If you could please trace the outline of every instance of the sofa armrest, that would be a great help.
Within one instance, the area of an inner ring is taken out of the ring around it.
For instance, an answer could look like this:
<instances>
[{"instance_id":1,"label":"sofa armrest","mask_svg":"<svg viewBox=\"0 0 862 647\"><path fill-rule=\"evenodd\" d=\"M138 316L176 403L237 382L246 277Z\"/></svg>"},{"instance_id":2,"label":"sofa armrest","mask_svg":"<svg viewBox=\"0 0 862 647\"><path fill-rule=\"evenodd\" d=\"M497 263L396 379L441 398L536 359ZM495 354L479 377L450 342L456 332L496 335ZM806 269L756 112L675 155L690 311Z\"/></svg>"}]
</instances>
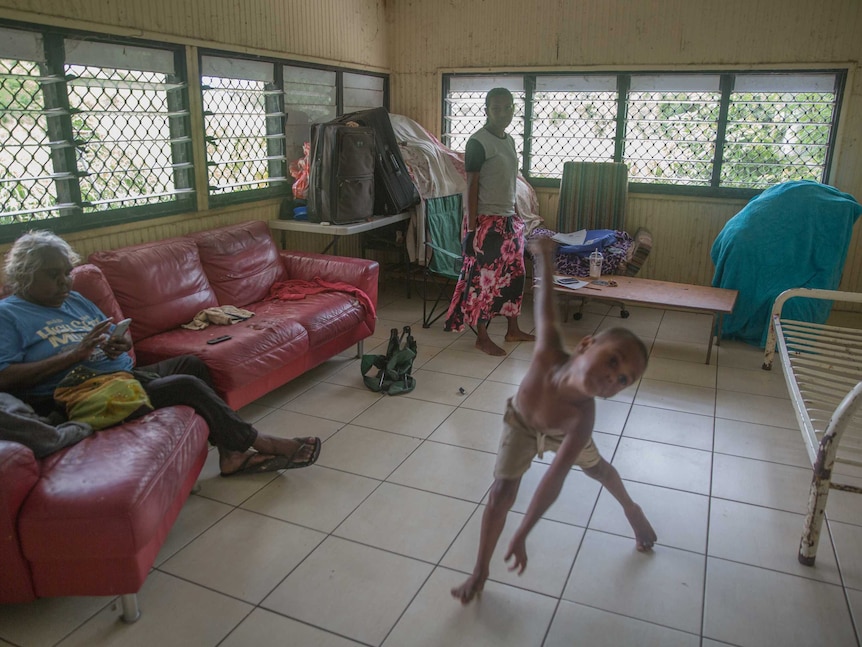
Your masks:
<instances>
[{"instance_id":1,"label":"sofa armrest","mask_svg":"<svg viewBox=\"0 0 862 647\"><path fill-rule=\"evenodd\" d=\"M0 604L27 602L36 598L31 579L29 567L23 555L18 534L18 519L21 507L32 489L40 478L40 466L30 449L16 442L0 441L0 574Z\"/></svg>"},{"instance_id":2,"label":"sofa armrest","mask_svg":"<svg viewBox=\"0 0 862 647\"><path fill-rule=\"evenodd\" d=\"M377 261L358 258L335 256L306 252L283 250L280 254L288 275L289 279L311 280L318 278L333 282L337 281L344 282L357 287L367 294L373 303L377 306L378 296L378 287L379 265Z\"/></svg>"}]
</instances>

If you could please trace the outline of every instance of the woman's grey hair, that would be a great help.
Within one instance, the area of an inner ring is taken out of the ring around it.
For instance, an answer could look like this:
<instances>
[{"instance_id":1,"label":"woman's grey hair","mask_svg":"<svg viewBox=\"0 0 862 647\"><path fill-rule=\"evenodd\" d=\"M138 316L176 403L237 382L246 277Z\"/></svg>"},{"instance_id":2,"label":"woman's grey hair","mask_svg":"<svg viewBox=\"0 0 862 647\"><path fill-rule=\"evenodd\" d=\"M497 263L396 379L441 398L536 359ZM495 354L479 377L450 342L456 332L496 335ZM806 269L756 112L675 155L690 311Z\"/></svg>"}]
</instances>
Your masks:
<instances>
[{"instance_id":1,"label":"woman's grey hair","mask_svg":"<svg viewBox=\"0 0 862 647\"><path fill-rule=\"evenodd\" d=\"M80 257L67 242L52 232L43 230L27 232L19 237L7 253L4 270L7 287L15 294L29 289L36 271L41 268L48 250L55 250L59 252L74 266L80 262Z\"/></svg>"}]
</instances>

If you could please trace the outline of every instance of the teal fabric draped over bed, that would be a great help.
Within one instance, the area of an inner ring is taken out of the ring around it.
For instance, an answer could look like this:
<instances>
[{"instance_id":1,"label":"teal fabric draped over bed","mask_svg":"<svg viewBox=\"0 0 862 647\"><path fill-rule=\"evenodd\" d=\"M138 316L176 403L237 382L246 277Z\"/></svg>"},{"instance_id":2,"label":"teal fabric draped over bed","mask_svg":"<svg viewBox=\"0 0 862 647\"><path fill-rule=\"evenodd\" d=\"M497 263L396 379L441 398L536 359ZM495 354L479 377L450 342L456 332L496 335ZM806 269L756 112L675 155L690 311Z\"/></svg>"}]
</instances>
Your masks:
<instances>
[{"instance_id":1,"label":"teal fabric draped over bed","mask_svg":"<svg viewBox=\"0 0 862 647\"><path fill-rule=\"evenodd\" d=\"M793 181L773 186L754 198L724 226L711 247L711 257L715 267L712 286L739 290L739 295L733 314L724 317L722 337L741 340L762 348L765 344L772 302L785 289L797 287L837 289L843 270L854 224L862 209L854 197L830 186L809 181ZM786 318L817 323L825 322L831 310L831 303L806 299L792 299L785 307Z\"/></svg>"}]
</instances>

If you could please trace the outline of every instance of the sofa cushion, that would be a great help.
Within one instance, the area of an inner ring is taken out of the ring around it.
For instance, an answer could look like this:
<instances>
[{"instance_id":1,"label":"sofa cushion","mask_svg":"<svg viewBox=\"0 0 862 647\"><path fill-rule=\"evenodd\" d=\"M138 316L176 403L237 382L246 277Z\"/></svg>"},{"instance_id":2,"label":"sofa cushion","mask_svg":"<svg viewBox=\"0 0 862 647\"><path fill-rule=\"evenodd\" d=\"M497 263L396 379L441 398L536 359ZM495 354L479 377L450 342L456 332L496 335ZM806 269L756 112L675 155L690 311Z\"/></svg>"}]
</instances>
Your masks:
<instances>
[{"instance_id":1,"label":"sofa cushion","mask_svg":"<svg viewBox=\"0 0 862 647\"><path fill-rule=\"evenodd\" d=\"M309 350L309 337L301 323L283 315L257 315L245 321L229 326L211 326L202 330L175 329L138 342L136 348L139 364L143 366L183 354L193 354L201 358L209 369L216 389L220 394L224 395L243 386L247 382L292 363L304 364ZM214 345L206 344L207 340L229 334L231 339Z\"/></svg>"},{"instance_id":2,"label":"sofa cushion","mask_svg":"<svg viewBox=\"0 0 862 647\"><path fill-rule=\"evenodd\" d=\"M271 284L288 279L280 258L278 250L272 239L268 225L262 221L250 221L213 230L198 232L187 236L197 244L202 265L220 305L232 305L240 307L264 299L268 294Z\"/></svg>"},{"instance_id":3,"label":"sofa cushion","mask_svg":"<svg viewBox=\"0 0 862 647\"><path fill-rule=\"evenodd\" d=\"M136 343L140 340L177 327L192 320L197 313L205 308L218 305L218 301L203 269L195 242L185 238L175 238L123 248L118 250L95 252L88 259L101 269L125 315L132 318L131 333Z\"/></svg>"},{"instance_id":4,"label":"sofa cushion","mask_svg":"<svg viewBox=\"0 0 862 647\"><path fill-rule=\"evenodd\" d=\"M312 294L298 300L270 300L248 305L248 309L256 314L255 319L273 319L287 317L301 324L307 333L309 347L313 349L359 327L367 319L367 311L355 297L343 292L324 292L317 294Z\"/></svg>"}]
</instances>

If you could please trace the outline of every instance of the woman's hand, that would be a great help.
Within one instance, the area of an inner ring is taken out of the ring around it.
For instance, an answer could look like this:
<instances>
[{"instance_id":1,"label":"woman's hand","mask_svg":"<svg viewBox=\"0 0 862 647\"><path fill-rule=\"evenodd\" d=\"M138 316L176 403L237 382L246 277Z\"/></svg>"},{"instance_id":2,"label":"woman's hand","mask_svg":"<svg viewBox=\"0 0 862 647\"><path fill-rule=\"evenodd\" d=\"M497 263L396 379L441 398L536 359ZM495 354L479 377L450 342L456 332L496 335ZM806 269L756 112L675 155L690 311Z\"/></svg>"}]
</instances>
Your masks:
<instances>
[{"instance_id":1,"label":"woman's hand","mask_svg":"<svg viewBox=\"0 0 862 647\"><path fill-rule=\"evenodd\" d=\"M109 337L102 345L102 348L108 358L113 360L124 352L127 352L131 349L132 345L126 334L125 334L118 337L114 336Z\"/></svg>"},{"instance_id":2,"label":"woman's hand","mask_svg":"<svg viewBox=\"0 0 862 647\"><path fill-rule=\"evenodd\" d=\"M108 318L96 324L81 340L78 344L70 348L66 353L68 357L73 358L76 362L86 360L96 348L102 345L107 339L108 332L112 323L112 319Z\"/></svg>"}]
</instances>

